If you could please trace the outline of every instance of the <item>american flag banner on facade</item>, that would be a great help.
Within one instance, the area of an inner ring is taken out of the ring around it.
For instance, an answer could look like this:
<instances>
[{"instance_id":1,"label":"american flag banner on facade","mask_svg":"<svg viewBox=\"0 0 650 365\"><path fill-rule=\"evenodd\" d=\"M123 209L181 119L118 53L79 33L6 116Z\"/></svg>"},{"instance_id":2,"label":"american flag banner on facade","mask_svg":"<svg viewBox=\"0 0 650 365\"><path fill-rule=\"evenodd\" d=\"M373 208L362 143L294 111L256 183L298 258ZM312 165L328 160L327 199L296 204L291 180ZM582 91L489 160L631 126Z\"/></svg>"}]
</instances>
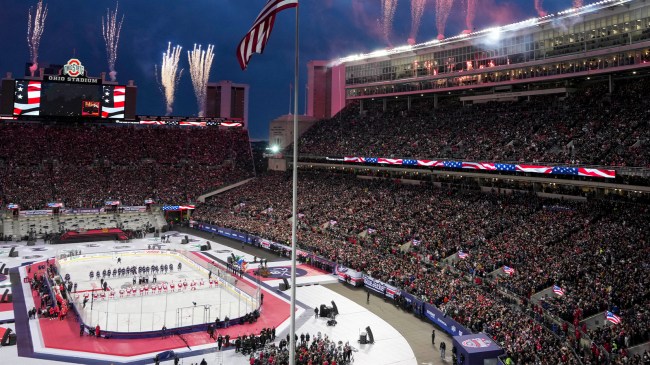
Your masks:
<instances>
[{"instance_id":1,"label":"american flag banner on facade","mask_svg":"<svg viewBox=\"0 0 650 365\"><path fill-rule=\"evenodd\" d=\"M450 168L454 168L458 169L462 168L463 163L459 161L444 161L443 164L444 167Z\"/></svg>"},{"instance_id":2,"label":"american flag banner on facade","mask_svg":"<svg viewBox=\"0 0 650 365\"><path fill-rule=\"evenodd\" d=\"M553 169L552 167L547 166L525 165L516 165L516 171L527 172L536 173L540 173L545 174L552 173Z\"/></svg>"},{"instance_id":3,"label":"american flag banner on facade","mask_svg":"<svg viewBox=\"0 0 650 365\"><path fill-rule=\"evenodd\" d=\"M466 259L469 255L469 254L462 251L459 251L458 253L458 257L461 259Z\"/></svg>"},{"instance_id":4,"label":"american flag banner on facade","mask_svg":"<svg viewBox=\"0 0 650 365\"><path fill-rule=\"evenodd\" d=\"M402 159L383 158L378 158L377 161L377 163L382 164L401 165L403 161Z\"/></svg>"},{"instance_id":5,"label":"american flag banner on facade","mask_svg":"<svg viewBox=\"0 0 650 365\"><path fill-rule=\"evenodd\" d=\"M508 266L503 266L503 271L508 274L511 275L513 275L515 271L514 269Z\"/></svg>"},{"instance_id":6,"label":"american flag banner on facade","mask_svg":"<svg viewBox=\"0 0 650 365\"><path fill-rule=\"evenodd\" d=\"M614 324L620 324L621 320L621 318L615 314L609 311L607 311L606 314L606 320Z\"/></svg>"},{"instance_id":7,"label":"american flag banner on facade","mask_svg":"<svg viewBox=\"0 0 650 365\"><path fill-rule=\"evenodd\" d=\"M430 167L439 166L443 166L443 162L442 161L430 160L417 160L418 167L419 166L426 166Z\"/></svg>"},{"instance_id":8,"label":"american flag banner on facade","mask_svg":"<svg viewBox=\"0 0 650 365\"><path fill-rule=\"evenodd\" d=\"M469 169L488 170L496 170L495 164L491 163L483 163L467 162L463 162L462 164L462 168L465 169Z\"/></svg>"},{"instance_id":9,"label":"american flag banner on facade","mask_svg":"<svg viewBox=\"0 0 650 365\"><path fill-rule=\"evenodd\" d=\"M348 157L344 157L344 162L352 162L361 163L365 162L365 158L363 157L356 157L350 156Z\"/></svg>"},{"instance_id":10,"label":"american flag banner on facade","mask_svg":"<svg viewBox=\"0 0 650 365\"><path fill-rule=\"evenodd\" d=\"M123 119L125 116L125 102L126 86L103 85L102 104L102 118L119 119Z\"/></svg>"},{"instance_id":11,"label":"american flag banner on facade","mask_svg":"<svg viewBox=\"0 0 650 365\"><path fill-rule=\"evenodd\" d=\"M225 127L241 127L243 124L239 122L222 122L218 125L220 126Z\"/></svg>"},{"instance_id":12,"label":"american flag banner on facade","mask_svg":"<svg viewBox=\"0 0 650 365\"><path fill-rule=\"evenodd\" d=\"M516 168L514 164L504 164L496 163L495 165L495 169L498 171L516 171Z\"/></svg>"},{"instance_id":13,"label":"american flag banner on facade","mask_svg":"<svg viewBox=\"0 0 650 365\"><path fill-rule=\"evenodd\" d=\"M564 289L559 286L555 285L553 287L553 292L558 295L560 296L564 296L565 294L565 293Z\"/></svg>"},{"instance_id":14,"label":"american flag banner on facade","mask_svg":"<svg viewBox=\"0 0 650 365\"><path fill-rule=\"evenodd\" d=\"M361 157L349 156L342 158L344 162L366 163L377 164L402 165L408 166L441 167L456 169L469 169L491 171L502 171L547 174L585 176L599 178L616 178L616 170L573 167L556 166L526 165L521 165L497 163L479 162L424 160L389 158Z\"/></svg>"},{"instance_id":15,"label":"american flag banner on facade","mask_svg":"<svg viewBox=\"0 0 650 365\"><path fill-rule=\"evenodd\" d=\"M41 84L41 82L39 81L17 80L15 85L14 108L13 115L23 115L36 116L40 115Z\"/></svg>"},{"instance_id":16,"label":"american flag banner on facade","mask_svg":"<svg viewBox=\"0 0 650 365\"><path fill-rule=\"evenodd\" d=\"M298 6L298 0L269 0L264 7L255 20L252 27L240 42L237 51L237 57L242 70L246 69L251 58L254 53L263 53L272 31L277 13L283 10L296 7Z\"/></svg>"},{"instance_id":17,"label":"american flag banner on facade","mask_svg":"<svg viewBox=\"0 0 650 365\"><path fill-rule=\"evenodd\" d=\"M181 126L189 126L204 127L206 126L206 122L188 121L180 121L179 124Z\"/></svg>"},{"instance_id":18,"label":"american flag banner on facade","mask_svg":"<svg viewBox=\"0 0 650 365\"><path fill-rule=\"evenodd\" d=\"M195 205L164 205L162 208L163 211L175 211L190 210L195 209Z\"/></svg>"}]
</instances>

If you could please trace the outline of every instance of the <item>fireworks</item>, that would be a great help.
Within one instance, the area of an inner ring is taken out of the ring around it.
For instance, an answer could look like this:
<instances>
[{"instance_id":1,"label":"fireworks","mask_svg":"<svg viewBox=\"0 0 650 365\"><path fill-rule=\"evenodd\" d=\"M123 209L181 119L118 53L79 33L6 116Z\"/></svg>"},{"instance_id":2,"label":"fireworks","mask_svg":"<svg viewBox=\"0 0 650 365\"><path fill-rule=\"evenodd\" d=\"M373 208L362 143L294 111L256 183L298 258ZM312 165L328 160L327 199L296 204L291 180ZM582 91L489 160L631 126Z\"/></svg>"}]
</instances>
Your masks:
<instances>
[{"instance_id":1,"label":"fireworks","mask_svg":"<svg viewBox=\"0 0 650 365\"><path fill-rule=\"evenodd\" d=\"M209 44L206 50L201 50L201 45L196 45L195 43L193 51L188 51L188 57L190 68L190 74L199 109L199 117L203 117L205 113L206 95L206 90L210 72L211 65L213 61L214 55L213 51L214 46Z\"/></svg>"},{"instance_id":2,"label":"fireworks","mask_svg":"<svg viewBox=\"0 0 650 365\"><path fill-rule=\"evenodd\" d=\"M574 0L573 3L574 7L582 7L584 5L584 1L582 0Z\"/></svg>"},{"instance_id":3,"label":"fireworks","mask_svg":"<svg viewBox=\"0 0 650 365\"><path fill-rule=\"evenodd\" d=\"M472 32L474 28L474 23L476 7L477 0L467 0L467 4L466 25L466 30L463 32L467 34Z\"/></svg>"},{"instance_id":4,"label":"fireworks","mask_svg":"<svg viewBox=\"0 0 650 365\"><path fill-rule=\"evenodd\" d=\"M393 20L397 7L398 0L382 0L382 14L383 18L382 25L382 29L384 38L389 45L391 44L390 39L392 28Z\"/></svg>"},{"instance_id":5,"label":"fireworks","mask_svg":"<svg viewBox=\"0 0 650 365\"><path fill-rule=\"evenodd\" d=\"M41 39L44 29L45 22L48 12L47 5L43 5L43 1L40 0L33 15L31 6L28 15L28 22L27 39L32 65L30 68L31 76L33 76L38 67L38 53Z\"/></svg>"},{"instance_id":6,"label":"fireworks","mask_svg":"<svg viewBox=\"0 0 650 365\"><path fill-rule=\"evenodd\" d=\"M411 14L412 18L411 31L408 41L409 45L415 45L417 36L421 22L421 19L424 12L427 0L411 0Z\"/></svg>"},{"instance_id":7,"label":"fireworks","mask_svg":"<svg viewBox=\"0 0 650 365\"><path fill-rule=\"evenodd\" d=\"M115 65L117 57L117 49L122 25L124 18L124 14L118 23L118 10L119 2L113 14L108 8L107 11L107 15L105 20L102 16L102 31L105 42L111 81L116 81L116 76Z\"/></svg>"},{"instance_id":8,"label":"fireworks","mask_svg":"<svg viewBox=\"0 0 650 365\"><path fill-rule=\"evenodd\" d=\"M440 40L444 39L444 34L447 20L451 10L453 4L453 0L436 0L436 23L438 34L437 38Z\"/></svg>"},{"instance_id":9,"label":"fireworks","mask_svg":"<svg viewBox=\"0 0 650 365\"><path fill-rule=\"evenodd\" d=\"M543 0L535 0L534 3L535 9L540 17L543 17L547 15L547 13L543 8Z\"/></svg>"},{"instance_id":10,"label":"fireworks","mask_svg":"<svg viewBox=\"0 0 650 365\"><path fill-rule=\"evenodd\" d=\"M171 42L169 42L167 51L163 53L162 62L159 73L156 66L156 75L161 91L165 97L166 105L166 115L171 115L173 111L173 105L175 98L175 91L183 72L183 69L178 70L182 46L177 46L171 47Z\"/></svg>"}]
</instances>

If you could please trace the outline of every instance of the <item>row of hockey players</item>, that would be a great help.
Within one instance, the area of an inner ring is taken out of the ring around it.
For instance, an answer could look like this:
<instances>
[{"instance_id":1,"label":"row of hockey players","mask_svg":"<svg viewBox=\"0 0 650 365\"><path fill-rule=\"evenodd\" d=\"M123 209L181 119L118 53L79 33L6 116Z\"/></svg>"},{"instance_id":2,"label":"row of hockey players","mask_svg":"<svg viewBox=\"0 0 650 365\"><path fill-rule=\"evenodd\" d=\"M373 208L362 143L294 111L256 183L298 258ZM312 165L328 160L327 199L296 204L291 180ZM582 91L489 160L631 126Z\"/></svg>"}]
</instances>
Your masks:
<instances>
[{"instance_id":1,"label":"row of hockey players","mask_svg":"<svg viewBox=\"0 0 650 365\"><path fill-rule=\"evenodd\" d=\"M118 293L120 298L136 296L154 295L158 294L167 293L181 292L189 290L191 291L195 290L204 289L206 282L202 279L198 281L194 280L188 283L186 280L182 282L176 283L172 282L168 283L166 282L154 284L147 284L124 288L119 289L118 291L112 290L105 292L103 291L92 294L94 299L94 300L107 299L114 299ZM209 282L209 288L217 288L219 284L217 280L210 279ZM87 293L83 295L85 303L89 298L89 294ZM80 297L77 294L77 299Z\"/></svg>"},{"instance_id":2,"label":"row of hockey players","mask_svg":"<svg viewBox=\"0 0 650 365\"><path fill-rule=\"evenodd\" d=\"M139 267L133 266L109 269L105 269L100 272L99 270L89 272L89 276L90 280L97 279L115 277L122 277L136 275L161 274L173 273L174 269L174 264L160 264L162 265L140 266ZM182 271L182 264L178 262L177 270Z\"/></svg>"}]
</instances>

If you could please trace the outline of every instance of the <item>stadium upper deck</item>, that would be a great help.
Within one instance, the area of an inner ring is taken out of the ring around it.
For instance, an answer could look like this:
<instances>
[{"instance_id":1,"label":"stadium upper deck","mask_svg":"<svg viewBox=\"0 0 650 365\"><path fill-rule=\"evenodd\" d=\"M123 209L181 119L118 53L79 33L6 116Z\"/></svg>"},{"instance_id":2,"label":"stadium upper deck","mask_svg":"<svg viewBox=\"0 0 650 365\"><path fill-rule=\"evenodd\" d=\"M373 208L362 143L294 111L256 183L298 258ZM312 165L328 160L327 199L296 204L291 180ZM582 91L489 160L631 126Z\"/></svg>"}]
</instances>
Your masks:
<instances>
[{"instance_id":1,"label":"stadium upper deck","mask_svg":"<svg viewBox=\"0 0 650 365\"><path fill-rule=\"evenodd\" d=\"M604 0L586 6L516 23L420 44L337 59L333 64L342 82L339 86L345 88L346 100L443 92L523 83L557 81L570 78L627 72L650 66L650 3L643 0Z\"/></svg>"}]
</instances>

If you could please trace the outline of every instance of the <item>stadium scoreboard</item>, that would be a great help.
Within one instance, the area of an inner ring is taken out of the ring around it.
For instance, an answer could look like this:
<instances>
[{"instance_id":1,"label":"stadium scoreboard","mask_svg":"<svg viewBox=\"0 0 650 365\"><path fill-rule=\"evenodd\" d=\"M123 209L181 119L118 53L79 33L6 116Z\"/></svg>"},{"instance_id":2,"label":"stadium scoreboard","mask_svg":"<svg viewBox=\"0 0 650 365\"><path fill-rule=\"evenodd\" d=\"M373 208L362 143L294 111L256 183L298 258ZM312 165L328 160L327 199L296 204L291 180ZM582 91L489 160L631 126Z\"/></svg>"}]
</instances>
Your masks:
<instances>
[{"instance_id":1,"label":"stadium scoreboard","mask_svg":"<svg viewBox=\"0 0 650 365\"><path fill-rule=\"evenodd\" d=\"M135 119L135 105L136 91L134 87L104 83L102 79L86 77L84 66L77 59L71 59L63 68L60 75L45 75L40 79L27 79L3 80L1 114L10 115L19 119L27 118L50 117L81 119L131 120Z\"/></svg>"}]
</instances>

